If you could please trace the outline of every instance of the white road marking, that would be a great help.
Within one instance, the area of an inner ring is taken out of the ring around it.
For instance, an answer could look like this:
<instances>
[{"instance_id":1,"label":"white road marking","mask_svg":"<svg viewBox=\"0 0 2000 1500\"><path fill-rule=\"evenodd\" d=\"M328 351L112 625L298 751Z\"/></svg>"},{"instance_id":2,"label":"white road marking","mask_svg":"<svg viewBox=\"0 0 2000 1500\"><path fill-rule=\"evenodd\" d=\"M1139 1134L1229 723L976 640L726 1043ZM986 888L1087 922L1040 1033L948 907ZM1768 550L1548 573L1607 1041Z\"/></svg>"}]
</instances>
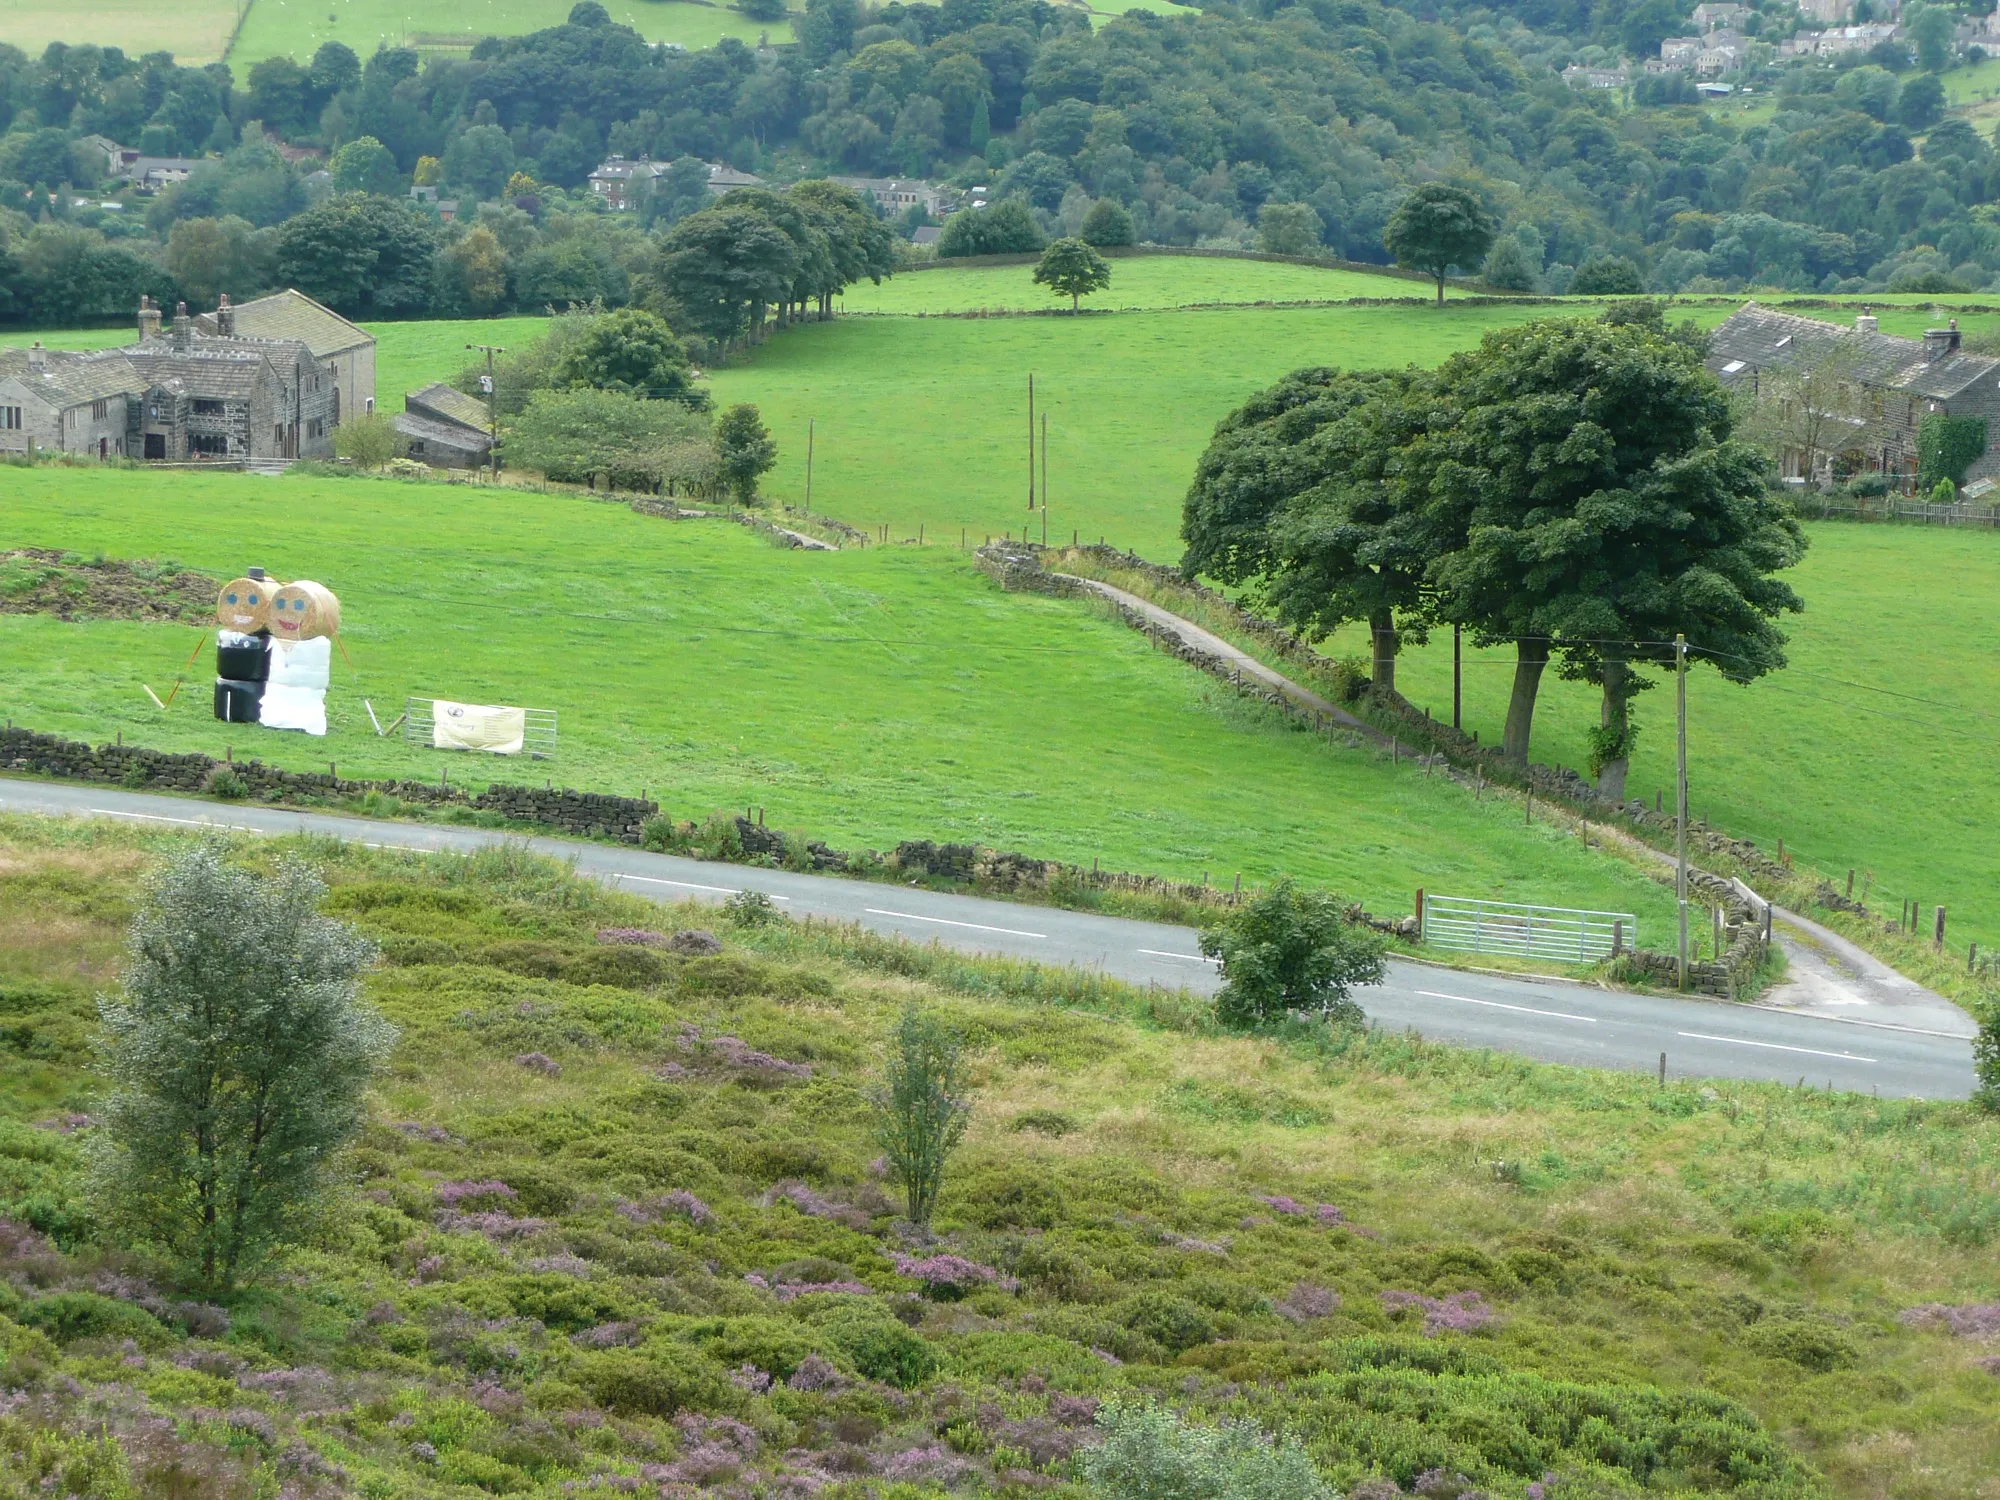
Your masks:
<instances>
[{"instance_id":1,"label":"white road marking","mask_svg":"<svg viewBox=\"0 0 2000 1500\"><path fill-rule=\"evenodd\" d=\"M387 849L424 855L433 855L450 851L404 844L363 841L364 848Z\"/></svg>"},{"instance_id":2,"label":"white road marking","mask_svg":"<svg viewBox=\"0 0 2000 1500\"><path fill-rule=\"evenodd\" d=\"M1695 1033L1677 1032L1678 1037L1727 1043L1753 1047L1875 1064L1878 1060L1849 1053L1826 1051L1746 1039Z\"/></svg>"},{"instance_id":3,"label":"white road marking","mask_svg":"<svg viewBox=\"0 0 2000 1500\"><path fill-rule=\"evenodd\" d=\"M1220 960L1201 955L1188 955L1157 950L1150 950L1141 948L1134 951L1149 955L1196 962L1213 963L1218 963Z\"/></svg>"},{"instance_id":4,"label":"white road marking","mask_svg":"<svg viewBox=\"0 0 2000 1500\"><path fill-rule=\"evenodd\" d=\"M662 885L683 889L700 890L730 895L743 893L741 888L724 887L643 876L621 872L610 872L612 878ZM790 901L790 897L773 895L769 899L782 902Z\"/></svg>"},{"instance_id":5,"label":"white road marking","mask_svg":"<svg viewBox=\"0 0 2000 1500\"><path fill-rule=\"evenodd\" d=\"M989 932L1046 940L1047 935L1038 933L899 912L872 908L864 908L868 914L880 915L907 920L913 920Z\"/></svg>"},{"instance_id":6,"label":"white road marking","mask_svg":"<svg viewBox=\"0 0 2000 1500\"><path fill-rule=\"evenodd\" d=\"M250 826L218 823L208 819L191 819L99 808L88 808L88 812L97 815L190 826L213 828L264 834L266 830Z\"/></svg>"},{"instance_id":7,"label":"white road marking","mask_svg":"<svg viewBox=\"0 0 2000 1500\"><path fill-rule=\"evenodd\" d=\"M1504 1010L1575 1021L1590 1024L1597 1024L1598 1018L1540 1009L1469 997L1419 990L1417 994L1433 998L1439 998Z\"/></svg>"}]
</instances>

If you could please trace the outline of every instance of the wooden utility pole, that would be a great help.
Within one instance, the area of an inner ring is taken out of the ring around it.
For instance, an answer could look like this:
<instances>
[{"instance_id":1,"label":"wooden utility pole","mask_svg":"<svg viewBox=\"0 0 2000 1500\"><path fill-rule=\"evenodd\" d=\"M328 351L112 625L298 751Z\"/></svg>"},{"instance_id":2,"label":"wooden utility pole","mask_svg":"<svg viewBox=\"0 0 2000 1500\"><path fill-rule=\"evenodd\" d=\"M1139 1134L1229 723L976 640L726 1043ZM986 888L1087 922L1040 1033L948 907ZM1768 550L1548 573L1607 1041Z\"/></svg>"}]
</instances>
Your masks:
<instances>
[{"instance_id":1,"label":"wooden utility pole","mask_svg":"<svg viewBox=\"0 0 2000 1500\"><path fill-rule=\"evenodd\" d=\"M1686 847L1688 796L1686 714L1686 640L1684 634L1677 634L1675 644L1677 715L1677 810L1676 843L1678 926L1678 987L1685 992L1688 982L1688 871Z\"/></svg>"},{"instance_id":2,"label":"wooden utility pole","mask_svg":"<svg viewBox=\"0 0 2000 1500\"><path fill-rule=\"evenodd\" d=\"M486 356L487 372L484 381L489 420L489 470L491 478L497 483L498 444L497 427L497 384L495 376L495 355L506 352L503 347L480 344L466 344L468 350L483 352Z\"/></svg>"},{"instance_id":3,"label":"wooden utility pole","mask_svg":"<svg viewBox=\"0 0 2000 1500\"><path fill-rule=\"evenodd\" d=\"M808 448L805 475L805 512L809 519L811 512L812 476L816 419L809 417Z\"/></svg>"},{"instance_id":4,"label":"wooden utility pole","mask_svg":"<svg viewBox=\"0 0 2000 1500\"><path fill-rule=\"evenodd\" d=\"M1028 494L1028 508L1032 513L1036 507L1036 482L1034 383L1032 372L1028 376L1028 433L1029 437Z\"/></svg>"}]
</instances>

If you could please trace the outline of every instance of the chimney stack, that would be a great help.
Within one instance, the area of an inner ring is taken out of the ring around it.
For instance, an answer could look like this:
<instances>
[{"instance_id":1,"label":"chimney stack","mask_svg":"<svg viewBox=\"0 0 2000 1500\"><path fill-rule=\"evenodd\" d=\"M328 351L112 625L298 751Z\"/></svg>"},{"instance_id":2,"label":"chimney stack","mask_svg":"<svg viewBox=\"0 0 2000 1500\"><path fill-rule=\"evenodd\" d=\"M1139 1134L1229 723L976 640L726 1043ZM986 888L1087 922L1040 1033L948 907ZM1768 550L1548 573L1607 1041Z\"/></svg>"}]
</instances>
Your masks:
<instances>
[{"instance_id":1,"label":"chimney stack","mask_svg":"<svg viewBox=\"0 0 2000 1500\"><path fill-rule=\"evenodd\" d=\"M138 314L138 329L139 337L142 342L160 337L161 315L157 306L149 296L142 294Z\"/></svg>"},{"instance_id":2,"label":"chimney stack","mask_svg":"<svg viewBox=\"0 0 2000 1500\"><path fill-rule=\"evenodd\" d=\"M186 349L192 342L192 326L186 302L179 301L176 308L175 320L172 331L172 342L177 349Z\"/></svg>"},{"instance_id":3,"label":"chimney stack","mask_svg":"<svg viewBox=\"0 0 2000 1500\"><path fill-rule=\"evenodd\" d=\"M28 352L28 363L31 370L38 373L46 370L46 350L40 341L35 341Z\"/></svg>"},{"instance_id":4,"label":"chimney stack","mask_svg":"<svg viewBox=\"0 0 2000 1500\"><path fill-rule=\"evenodd\" d=\"M215 316L217 333L223 337L233 337L235 333L235 312L228 294L223 292L219 298L217 311Z\"/></svg>"},{"instance_id":5,"label":"chimney stack","mask_svg":"<svg viewBox=\"0 0 2000 1500\"><path fill-rule=\"evenodd\" d=\"M1954 319L1951 327L1944 329L1927 329L1924 335L1924 350L1927 361L1934 361L1956 354L1960 346L1961 334Z\"/></svg>"},{"instance_id":6,"label":"chimney stack","mask_svg":"<svg viewBox=\"0 0 2000 1500\"><path fill-rule=\"evenodd\" d=\"M1866 333L1874 333L1878 331L1878 318L1865 307L1857 316L1855 322L1856 331Z\"/></svg>"}]
</instances>

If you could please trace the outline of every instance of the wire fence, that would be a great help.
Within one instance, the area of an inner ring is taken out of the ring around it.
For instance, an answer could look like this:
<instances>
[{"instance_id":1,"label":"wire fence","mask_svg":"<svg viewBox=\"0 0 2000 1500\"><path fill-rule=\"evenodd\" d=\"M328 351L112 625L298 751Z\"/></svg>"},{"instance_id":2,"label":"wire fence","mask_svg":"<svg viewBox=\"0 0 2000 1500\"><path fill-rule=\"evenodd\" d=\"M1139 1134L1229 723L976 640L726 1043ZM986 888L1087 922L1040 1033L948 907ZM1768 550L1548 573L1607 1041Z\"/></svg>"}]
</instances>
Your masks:
<instances>
[{"instance_id":1,"label":"wire fence","mask_svg":"<svg viewBox=\"0 0 2000 1500\"><path fill-rule=\"evenodd\" d=\"M1504 955L1586 965L1628 950L1637 945L1637 923L1634 914L1551 907L1427 894L1422 907L1421 936L1426 946L1445 950Z\"/></svg>"}]
</instances>

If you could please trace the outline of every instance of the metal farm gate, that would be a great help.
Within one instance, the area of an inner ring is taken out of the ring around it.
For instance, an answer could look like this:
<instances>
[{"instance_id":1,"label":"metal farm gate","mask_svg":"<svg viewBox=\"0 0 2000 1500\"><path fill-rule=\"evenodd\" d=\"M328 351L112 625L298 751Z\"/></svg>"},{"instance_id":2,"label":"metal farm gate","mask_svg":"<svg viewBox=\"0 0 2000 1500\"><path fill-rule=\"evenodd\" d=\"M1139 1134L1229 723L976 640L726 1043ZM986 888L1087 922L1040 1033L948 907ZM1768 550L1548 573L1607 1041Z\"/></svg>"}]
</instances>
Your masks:
<instances>
[{"instance_id":1,"label":"metal farm gate","mask_svg":"<svg viewBox=\"0 0 2000 1500\"><path fill-rule=\"evenodd\" d=\"M1633 914L1557 908L1427 894L1423 902L1421 932L1423 944L1440 949L1506 955L1575 964L1589 964L1636 946L1637 928Z\"/></svg>"}]
</instances>

